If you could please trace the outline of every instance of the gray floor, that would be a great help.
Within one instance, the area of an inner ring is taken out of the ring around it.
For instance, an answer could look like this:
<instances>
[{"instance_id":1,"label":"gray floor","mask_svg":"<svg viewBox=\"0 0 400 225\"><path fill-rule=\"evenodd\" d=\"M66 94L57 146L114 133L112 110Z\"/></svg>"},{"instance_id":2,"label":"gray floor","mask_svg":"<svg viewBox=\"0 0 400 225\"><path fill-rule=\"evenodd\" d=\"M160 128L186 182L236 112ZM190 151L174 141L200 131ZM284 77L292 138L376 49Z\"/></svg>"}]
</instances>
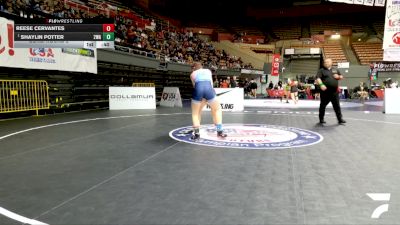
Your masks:
<instances>
[{"instance_id":1,"label":"gray floor","mask_svg":"<svg viewBox=\"0 0 400 225\"><path fill-rule=\"evenodd\" d=\"M217 148L194 145L175 141L168 136L168 132L176 128L190 125L190 108L176 109L159 108L149 111L97 111L3 121L0 122L0 155L0 207L47 224L359 224L400 224L400 116L381 114L379 106L343 110L347 122L347 126L337 126L332 110L327 117L328 124L324 127L316 126L317 115L306 113L314 109L257 112L261 109L249 109L241 113L224 113L224 123L253 123L280 125L302 128L320 133L325 138L321 143L307 147L277 150L252 150ZM388 202L373 202L365 193L390 193L389 210L378 219L371 219L371 214L378 206ZM21 224L4 216L0 214L0 224ZM26 129L57 123L58 125L17 133ZM204 114L204 122L211 123L209 113Z\"/></svg>"}]
</instances>

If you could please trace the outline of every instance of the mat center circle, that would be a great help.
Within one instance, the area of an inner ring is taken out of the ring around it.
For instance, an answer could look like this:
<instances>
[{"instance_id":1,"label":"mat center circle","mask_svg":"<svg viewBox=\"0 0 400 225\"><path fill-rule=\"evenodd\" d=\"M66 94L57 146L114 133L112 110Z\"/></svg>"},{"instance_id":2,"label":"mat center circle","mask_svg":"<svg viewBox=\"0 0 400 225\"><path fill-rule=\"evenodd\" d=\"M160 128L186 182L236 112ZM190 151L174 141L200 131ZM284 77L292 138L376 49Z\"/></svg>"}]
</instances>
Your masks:
<instances>
[{"instance_id":1,"label":"mat center circle","mask_svg":"<svg viewBox=\"0 0 400 225\"><path fill-rule=\"evenodd\" d=\"M322 141L323 137L318 133L303 129L291 127L263 124L224 124L224 132L229 136L225 138L218 137L216 129L214 125L203 125L200 129L200 140L191 140L192 132L192 127L183 127L175 129L170 132L170 137L178 141L199 145L218 147L252 149L280 149L296 147L302 147L316 144Z\"/></svg>"}]
</instances>

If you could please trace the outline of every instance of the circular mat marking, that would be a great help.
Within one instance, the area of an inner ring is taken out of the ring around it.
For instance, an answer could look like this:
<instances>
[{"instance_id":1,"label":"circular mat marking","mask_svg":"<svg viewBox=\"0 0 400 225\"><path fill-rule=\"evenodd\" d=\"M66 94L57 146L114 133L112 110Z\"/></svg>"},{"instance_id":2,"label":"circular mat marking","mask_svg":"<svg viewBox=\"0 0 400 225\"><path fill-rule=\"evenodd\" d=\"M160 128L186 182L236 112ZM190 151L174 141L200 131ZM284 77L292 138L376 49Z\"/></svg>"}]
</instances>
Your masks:
<instances>
[{"instance_id":1,"label":"circular mat marking","mask_svg":"<svg viewBox=\"0 0 400 225\"><path fill-rule=\"evenodd\" d=\"M217 137L216 129L214 125L205 125L200 128L200 139L195 141L191 140L192 132L192 126L178 128L171 131L169 135L175 140L192 144L215 147L235 148L246 149L281 149L307 146L317 144L323 140L323 136L315 132L303 129L291 127L262 124L223 124L224 130L228 137L224 138Z\"/></svg>"}]
</instances>

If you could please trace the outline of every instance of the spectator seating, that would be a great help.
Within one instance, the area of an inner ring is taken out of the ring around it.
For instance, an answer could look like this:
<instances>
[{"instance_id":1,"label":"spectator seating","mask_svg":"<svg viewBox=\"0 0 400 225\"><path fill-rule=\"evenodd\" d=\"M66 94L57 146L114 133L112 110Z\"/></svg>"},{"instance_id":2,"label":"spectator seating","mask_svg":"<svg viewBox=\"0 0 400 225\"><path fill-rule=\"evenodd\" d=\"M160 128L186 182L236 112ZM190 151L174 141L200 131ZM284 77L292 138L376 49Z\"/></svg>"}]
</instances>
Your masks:
<instances>
[{"instance_id":1,"label":"spectator seating","mask_svg":"<svg viewBox=\"0 0 400 225\"><path fill-rule=\"evenodd\" d=\"M373 61L380 61L384 58L383 57L382 43L373 43L357 42L352 44L352 46L359 60L362 65L368 65Z\"/></svg>"},{"instance_id":2,"label":"spectator seating","mask_svg":"<svg viewBox=\"0 0 400 225\"><path fill-rule=\"evenodd\" d=\"M339 41L331 41L328 43L318 43L306 44L302 43L294 44L291 45L292 48L306 48L304 47L311 48L322 48L323 52L324 58L331 58L333 62L334 65L337 65L337 63L342 62L347 62L348 60L345 55L344 51Z\"/></svg>"},{"instance_id":3,"label":"spectator seating","mask_svg":"<svg viewBox=\"0 0 400 225\"><path fill-rule=\"evenodd\" d=\"M274 26L272 26L272 31L275 35L277 37L282 40L288 40L299 39L301 36L301 24L299 23L294 22L292 23L281 24Z\"/></svg>"},{"instance_id":4,"label":"spectator seating","mask_svg":"<svg viewBox=\"0 0 400 225\"><path fill-rule=\"evenodd\" d=\"M346 62L348 61L340 44L341 43L330 43L328 44L323 44L324 58L331 58L333 62L334 65L337 65L337 63L342 62Z\"/></svg>"},{"instance_id":5,"label":"spectator seating","mask_svg":"<svg viewBox=\"0 0 400 225\"><path fill-rule=\"evenodd\" d=\"M383 34L384 32L384 20L378 20L374 22L373 21L372 25L374 29L377 34Z\"/></svg>"},{"instance_id":6,"label":"spectator seating","mask_svg":"<svg viewBox=\"0 0 400 225\"><path fill-rule=\"evenodd\" d=\"M319 34L323 34L325 30L334 31L338 31L346 29L350 29L355 33L360 33L364 32L364 26L361 22L353 21L352 20L352 25L349 25L348 21L330 20L314 20L310 22L310 27L311 35Z\"/></svg>"},{"instance_id":7,"label":"spectator seating","mask_svg":"<svg viewBox=\"0 0 400 225\"><path fill-rule=\"evenodd\" d=\"M266 60L271 61L271 55L268 55L268 59L265 55L255 53L254 51L249 48L249 46L256 46L258 45L253 45L238 43L233 43L230 41L223 41L219 42L213 42L213 46L214 46L218 49L223 49L229 53L239 57L242 63L243 61L242 68L253 68L253 66L257 69L263 69L264 64ZM247 47L242 47L242 46L246 46ZM251 65L248 64L251 63Z\"/></svg>"},{"instance_id":8,"label":"spectator seating","mask_svg":"<svg viewBox=\"0 0 400 225\"><path fill-rule=\"evenodd\" d=\"M259 28L255 27L251 27L237 26L233 26L231 27L230 27L232 31L238 34L242 34L240 36L252 35L257 36L262 36L264 35L262 31Z\"/></svg>"}]
</instances>

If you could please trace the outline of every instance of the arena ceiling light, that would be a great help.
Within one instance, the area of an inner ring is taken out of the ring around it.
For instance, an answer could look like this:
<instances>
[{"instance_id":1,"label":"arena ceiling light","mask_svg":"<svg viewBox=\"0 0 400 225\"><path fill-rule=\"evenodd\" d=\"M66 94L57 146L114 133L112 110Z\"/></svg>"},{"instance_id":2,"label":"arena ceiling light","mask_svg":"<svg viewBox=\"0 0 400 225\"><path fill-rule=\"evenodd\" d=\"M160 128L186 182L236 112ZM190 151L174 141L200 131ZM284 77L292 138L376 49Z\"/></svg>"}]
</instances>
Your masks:
<instances>
[{"instance_id":1,"label":"arena ceiling light","mask_svg":"<svg viewBox=\"0 0 400 225\"><path fill-rule=\"evenodd\" d=\"M339 34L335 34L330 36L332 37L330 38L335 39L340 39L341 35Z\"/></svg>"}]
</instances>

